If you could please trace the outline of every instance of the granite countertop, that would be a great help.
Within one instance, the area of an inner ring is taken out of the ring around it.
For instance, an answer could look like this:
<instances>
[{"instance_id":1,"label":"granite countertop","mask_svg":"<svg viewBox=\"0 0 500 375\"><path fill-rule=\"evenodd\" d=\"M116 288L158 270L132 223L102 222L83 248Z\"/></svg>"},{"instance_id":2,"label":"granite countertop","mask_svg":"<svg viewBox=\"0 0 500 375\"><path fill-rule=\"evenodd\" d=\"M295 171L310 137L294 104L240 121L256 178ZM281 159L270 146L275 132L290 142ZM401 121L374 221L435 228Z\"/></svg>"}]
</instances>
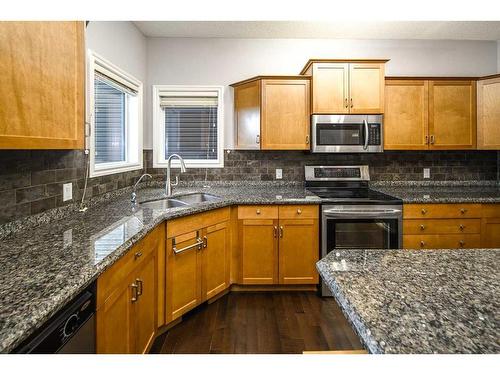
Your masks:
<instances>
[{"instance_id":1,"label":"granite countertop","mask_svg":"<svg viewBox=\"0 0 500 375\"><path fill-rule=\"evenodd\" d=\"M500 353L500 249L438 250L343 250L331 253L317 263L318 270L367 349L372 353Z\"/></svg>"},{"instance_id":2,"label":"granite countertop","mask_svg":"<svg viewBox=\"0 0 500 375\"><path fill-rule=\"evenodd\" d=\"M306 192L302 185L293 186L266 184L261 186L247 185L206 188L189 187L174 189L175 195L204 191L222 197L219 200L165 210L133 208L130 202L130 189L124 193L89 209L85 212L72 212L56 220L42 219L48 222L32 227L22 228L16 232L6 236L0 242L0 336L0 352L9 352L51 317L55 313L126 252L129 248L164 220L236 204L284 204L303 203L318 204L320 199ZM164 196L164 188L146 188L138 191L139 202Z\"/></svg>"},{"instance_id":3,"label":"granite countertop","mask_svg":"<svg viewBox=\"0 0 500 375\"><path fill-rule=\"evenodd\" d=\"M448 182L439 183L433 182L415 182L411 183L405 182L399 183L374 183L370 184L371 188L386 194L402 199L404 203L500 203L500 186L494 182L478 183Z\"/></svg>"}]
</instances>

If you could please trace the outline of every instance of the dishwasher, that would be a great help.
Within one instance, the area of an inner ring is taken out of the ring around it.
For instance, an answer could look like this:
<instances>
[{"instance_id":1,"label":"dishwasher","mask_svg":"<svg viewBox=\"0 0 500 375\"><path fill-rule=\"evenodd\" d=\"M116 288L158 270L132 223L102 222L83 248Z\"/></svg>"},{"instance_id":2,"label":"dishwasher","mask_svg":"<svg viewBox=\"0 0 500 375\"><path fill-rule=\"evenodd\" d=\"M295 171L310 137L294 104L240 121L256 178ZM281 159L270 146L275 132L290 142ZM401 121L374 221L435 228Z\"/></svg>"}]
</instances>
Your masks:
<instances>
[{"instance_id":1,"label":"dishwasher","mask_svg":"<svg viewBox=\"0 0 500 375\"><path fill-rule=\"evenodd\" d=\"M95 354L95 321L96 299L96 283L94 282L67 304L47 322L14 350L14 353L25 354L31 353L36 354L48 354L52 353L71 354Z\"/></svg>"}]
</instances>

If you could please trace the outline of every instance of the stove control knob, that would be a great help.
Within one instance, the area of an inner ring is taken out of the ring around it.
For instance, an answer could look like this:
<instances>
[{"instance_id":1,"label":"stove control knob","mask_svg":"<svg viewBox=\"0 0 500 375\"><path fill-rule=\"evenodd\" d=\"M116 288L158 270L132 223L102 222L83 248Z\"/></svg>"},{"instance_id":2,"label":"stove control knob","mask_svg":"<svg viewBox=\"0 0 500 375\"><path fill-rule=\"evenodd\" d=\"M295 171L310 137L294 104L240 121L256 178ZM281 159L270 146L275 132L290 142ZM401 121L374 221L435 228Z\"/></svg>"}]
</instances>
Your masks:
<instances>
[{"instance_id":1,"label":"stove control knob","mask_svg":"<svg viewBox=\"0 0 500 375\"><path fill-rule=\"evenodd\" d=\"M65 337L72 335L78 327L78 323L79 319L78 314L73 314L67 319L65 324L64 326L63 333Z\"/></svg>"}]
</instances>

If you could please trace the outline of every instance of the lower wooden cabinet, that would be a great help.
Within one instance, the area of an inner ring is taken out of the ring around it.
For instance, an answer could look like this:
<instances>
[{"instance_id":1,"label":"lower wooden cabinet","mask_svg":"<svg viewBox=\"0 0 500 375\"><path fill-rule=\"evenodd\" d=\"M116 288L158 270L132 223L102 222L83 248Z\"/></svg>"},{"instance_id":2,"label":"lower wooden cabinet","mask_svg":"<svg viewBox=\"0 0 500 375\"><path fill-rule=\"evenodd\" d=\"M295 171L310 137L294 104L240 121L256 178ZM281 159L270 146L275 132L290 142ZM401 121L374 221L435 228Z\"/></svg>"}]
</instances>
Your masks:
<instances>
[{"instance_id":1,"label":"lower wooden cabinet","mask_svg":"<svg viewBox=\"0 0 500 375\"><path fill-rule=\"evenodd\" d=\"M229 221L229 209L222 209L214 211L173 220L167 223L166 266L166 319L166 324L176 319L203 302L213 297L226 289L230 286L229 274L230 270Z\"/></svg>"},{"instance_id":2,"label":"lower wooden cabinet","mask_svg":"<svg viewBox=\"0 0 500 375\"><path fill-rule=\"evenodd\" d=\"M246 285L271 284L318 284L318 276L315 266L319 256L319 235L318 218L319 212L317 206L307 206L292 205L288 206L271 207L253 206L240 206L238 210L241 257L241 283ZM267 218L260 219L261 214Z\"/></svg>"},{"instance_id":3,"label":"lower wooden cabinet","mask_svg":"<svg viewBox=\"0 0 500 375\"><path fill-rule=\"evenodd\" d=\"M161 225L135 246L109 269L99 277L97 282L96 341L97 353L114 353L118 354L137 353L145 353L149 348L155 335L157 323L157 308L158 288L157 265L158 253L163 251L164 225Z\"/></svg>"},{"instance_id":4,"label":"lower wooden cabinet","mask_svg":"<svg viewBox=\"0 0 500 375\"><path fill-rule=\"evenodd\" d=\"M408 204L404 205L403 236L403 247L411 249L425 249L440 248L444 249L467 248L493 248L500 247L500 204Z\"/></svg>"}]
</instances>

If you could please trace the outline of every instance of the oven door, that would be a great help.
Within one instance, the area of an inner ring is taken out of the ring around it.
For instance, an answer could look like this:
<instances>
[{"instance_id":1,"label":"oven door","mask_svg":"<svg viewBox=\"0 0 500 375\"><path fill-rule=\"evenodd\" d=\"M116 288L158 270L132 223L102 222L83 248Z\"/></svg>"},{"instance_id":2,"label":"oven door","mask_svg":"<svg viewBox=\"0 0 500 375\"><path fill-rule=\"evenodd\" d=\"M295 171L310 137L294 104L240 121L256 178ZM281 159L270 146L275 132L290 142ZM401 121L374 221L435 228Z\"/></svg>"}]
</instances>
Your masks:
<instances>
[{"instance_id":1,"label":"oven door","mask_svg":"<svg viewBox=\"0 0 500 375\"><path fill-rule=\"evenodd\" d=\"M383 152L382 139L382 115L312 115L312 152Z\"/></svg>"}]
</instances>

